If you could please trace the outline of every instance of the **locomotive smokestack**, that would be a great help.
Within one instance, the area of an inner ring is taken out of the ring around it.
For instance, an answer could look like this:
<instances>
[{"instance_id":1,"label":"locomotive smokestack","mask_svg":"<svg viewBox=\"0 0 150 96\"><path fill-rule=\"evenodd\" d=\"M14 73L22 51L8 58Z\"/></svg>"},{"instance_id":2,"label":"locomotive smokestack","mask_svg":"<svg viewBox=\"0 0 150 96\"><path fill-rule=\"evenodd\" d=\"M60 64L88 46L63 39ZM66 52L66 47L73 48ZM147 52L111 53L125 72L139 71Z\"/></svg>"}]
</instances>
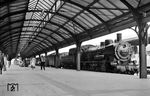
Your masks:
<instances>
[{"instance_id":1,"label":"locomotive smokestack","mask_svg":"<svg viewBox=\"0 0 150 96\"><path fill-rule=\"evenodd\" d=\"M117 33L117 42L120 42L122 39L122 34L121 33Z\"/></svg>"}]
</instances>

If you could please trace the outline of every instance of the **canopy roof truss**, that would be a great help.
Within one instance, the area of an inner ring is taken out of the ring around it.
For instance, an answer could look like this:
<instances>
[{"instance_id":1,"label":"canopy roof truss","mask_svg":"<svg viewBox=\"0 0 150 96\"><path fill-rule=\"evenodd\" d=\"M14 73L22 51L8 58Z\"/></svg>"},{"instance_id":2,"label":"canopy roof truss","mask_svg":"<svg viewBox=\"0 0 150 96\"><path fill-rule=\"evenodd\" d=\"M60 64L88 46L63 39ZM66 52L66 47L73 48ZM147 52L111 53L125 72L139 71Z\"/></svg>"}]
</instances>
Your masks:
<instances>
[{"instance_id":1,"label":"canopy roof truss","mask_svg":"<svg viewBox=\"0 0 150 96\"><path fill-rule=\"evenodd\" d=\"M8 54L12 56L12 57L19 53L23 56L27 57L35 55L65 47L69 45L73 44L108 34L130 27L135 26L136 23L132 15L127 6L123 4L120 0L0 0L0 42L1 50ZM149 22L150 8L150 0L126 0L130 5L137 10L140 10L142 14L143 12L147 15L144 19Z\"/></svg>"}]
</instances>

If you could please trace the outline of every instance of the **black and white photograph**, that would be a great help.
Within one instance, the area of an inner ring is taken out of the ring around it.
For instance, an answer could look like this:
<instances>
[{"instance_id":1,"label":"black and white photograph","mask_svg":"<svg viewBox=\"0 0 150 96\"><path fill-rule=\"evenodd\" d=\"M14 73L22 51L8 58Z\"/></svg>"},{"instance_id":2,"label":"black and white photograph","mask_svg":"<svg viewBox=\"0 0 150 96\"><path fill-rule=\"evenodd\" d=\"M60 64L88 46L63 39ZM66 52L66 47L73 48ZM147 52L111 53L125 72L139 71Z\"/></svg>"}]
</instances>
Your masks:
<instances>
[{"instance_id":1,"label":"black and white photograph","mask_svg":"<svg viewBox=\"0 0 150 96\"><path fill-rule=\"evenodd\" d=\"M150 0L0 0L0 96L150 96Z\"/></svg>"}]
</instances>

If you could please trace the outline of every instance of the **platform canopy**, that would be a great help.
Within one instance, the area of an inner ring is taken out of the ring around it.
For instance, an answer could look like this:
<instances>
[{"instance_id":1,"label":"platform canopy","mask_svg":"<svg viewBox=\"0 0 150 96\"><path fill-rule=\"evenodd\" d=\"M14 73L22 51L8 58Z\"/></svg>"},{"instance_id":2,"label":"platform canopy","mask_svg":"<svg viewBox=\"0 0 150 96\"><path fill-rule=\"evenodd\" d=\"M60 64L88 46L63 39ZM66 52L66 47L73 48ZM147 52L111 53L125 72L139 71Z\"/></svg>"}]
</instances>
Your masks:
<instances>
[{"instance_id":1,"label":"platform canopy","mask_svg":"<svg viewBox=\"0 0 150 96\"><path fill-rule=\"evenodd\" d=\"M136 25L136 23L131 12L126 5L119 0L0 0L0 48L3 52L8 54L12 57L16 56L19 52L22 56L27 57L35 55L65 47L75 43L82 42L94 38L112 33L126 28L131 27ZM137 10L141 10L141 14L146 13L146 17L144 18L146 21L150 21L149 15L150 17L150 0L126 0L131 6Z\"/></svg>"}]
</instances>

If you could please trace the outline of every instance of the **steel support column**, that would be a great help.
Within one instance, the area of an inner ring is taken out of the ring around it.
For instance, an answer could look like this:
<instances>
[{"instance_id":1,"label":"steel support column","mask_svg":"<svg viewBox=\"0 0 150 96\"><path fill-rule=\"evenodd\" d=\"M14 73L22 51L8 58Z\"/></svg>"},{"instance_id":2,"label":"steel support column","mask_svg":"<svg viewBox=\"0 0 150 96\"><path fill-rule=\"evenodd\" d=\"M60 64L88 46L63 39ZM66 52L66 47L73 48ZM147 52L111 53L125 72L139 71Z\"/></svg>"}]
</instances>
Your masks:
<instances>
[{"instance_id":1,"label":"steel support column","mask_svg":"<svg viewBox=\"0 0 150 96\"><path fill-rule=\"evenodd\" d=\"M59 54L59 49L56 49L56 53L55 62L55 67L58 68L60 64L58 63L60 63Z\"/></svg>"},{"instance_id":2,"label":"steel support column","mask_svg":"<svg viewBox=\"0 0 150 96\"><path fill-rule=\"evenodd\" d=\"M139 56L140 60L139 65L140 63L139 67L140 75L139 74L140 78L147 78L147 64L146 60L147 62L146 58L147 60L146 55L146 48L145 47L147 46L148 42L148 36L147 32L149 27L147 23L146 25L145 21L144 23L143 20L139 18L138 21L139 23L137 24L139 25L134 28L136 29L131 28L132 30L136 32L139 38ZM138 30L137 28L138 27Z\"/></svg>"},{"instance_id":3,"label":"steel support column","mask_svg":"<svg viewBox=\"0 0 150 96\"><path fill-rule=\"evenodd\" d=\"M147 26L146 28L147 22L144 22L144 18L146 17L146 13L145 12L141 12L139 11L128 3L126 0L119 0L126 5L129 9L133 15L133 17L136 22L138 27L138 31L137 34L138 32L139 42L139 69L140 73L139 78L147 78L147 64L146 60L147 62L146 57L146 46L147 38L146 40L147 34Z\"/></svg>"},{"instance_id":4,"label":"steel support column","mask_svg":"<svg viewBox=\"0 0 150 96\"><path fill-rule=\"evenodd\" d=\"M147 33L148 32L145 32L146 25L145 21L144 23L142 18L139 18L138 21L139 25L138 23L139 33L139 53L140 63L139 67L140 73L139 78L147 78L147 64L146 60L147 62L146 58L147 60L146 55L146 44L145 44L147 40L146 39L147 35L146 37Z\"/></svg>"},{"instance_id":5,"label":"steel support column","mask_svg":"<svg viewBox=\"0 0 150 96\"><path fill-rule=\"evenodd\" d=\"M77 71L80 71L81 67L80 69L80 62L81 50L81 43L77 43L76 46L77 46L76 55L76 61L77 67Z\"/></svg>"}]
</instances>

